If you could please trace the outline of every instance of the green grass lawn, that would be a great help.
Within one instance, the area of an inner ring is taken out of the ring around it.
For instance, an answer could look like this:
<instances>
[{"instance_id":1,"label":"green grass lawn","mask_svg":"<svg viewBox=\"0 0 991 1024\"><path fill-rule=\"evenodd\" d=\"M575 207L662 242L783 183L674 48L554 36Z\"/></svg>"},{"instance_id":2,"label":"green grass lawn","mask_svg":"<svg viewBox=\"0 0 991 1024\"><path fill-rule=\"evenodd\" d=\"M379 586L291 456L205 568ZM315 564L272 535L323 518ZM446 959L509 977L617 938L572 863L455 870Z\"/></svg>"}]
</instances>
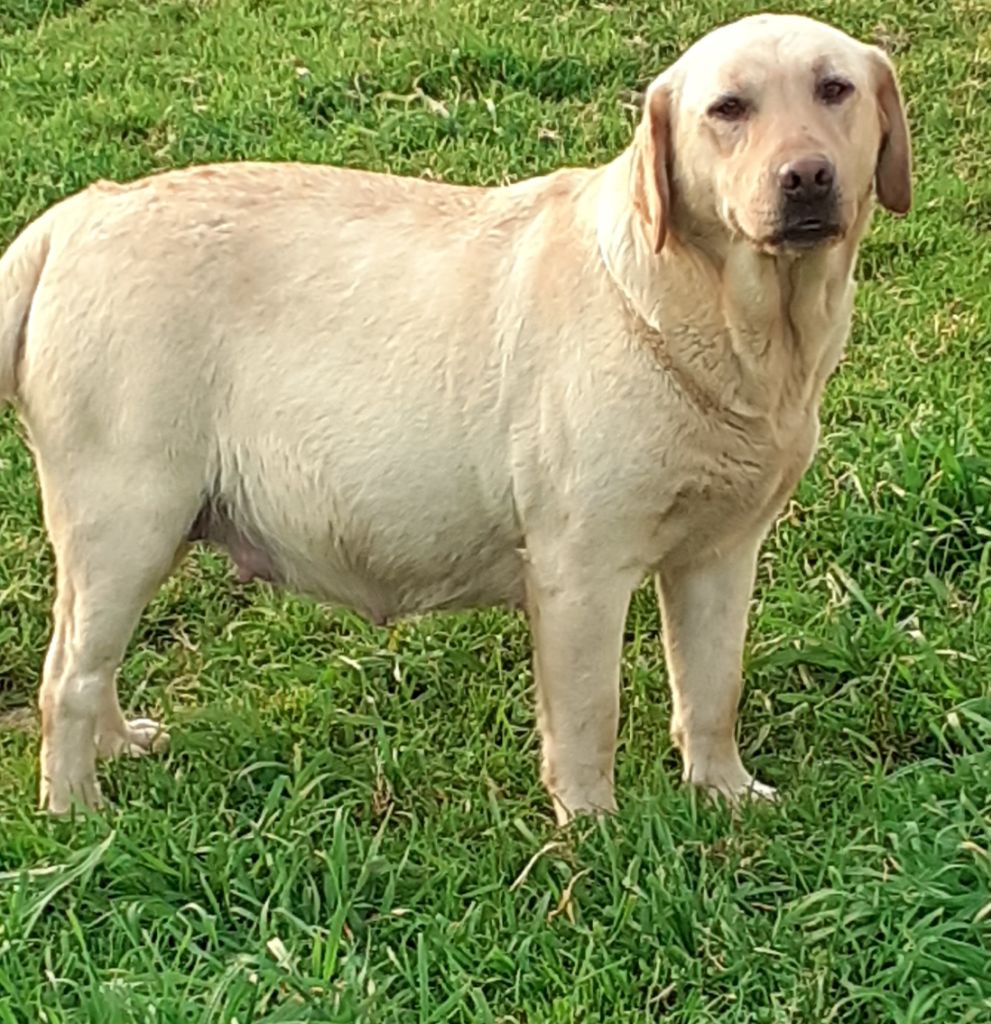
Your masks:
<instances>
[{"instance_id":1,"label":"green grass lawn","mask_svg":"<svg viewBox=\"0 0 991 1024\"><path fill-rule=\"evenodd\" d=\"M904 222L880 215L862 254L857 318L847 360L827 393L820 455L766 546L752 618L740 739L751 767L784 793L781 806L729 810L682 788L667 732L669 706L653 596L639 593L628 621L616 819L557 833L538 779L526 624L506 612L429 618L388 629L260 587L238 588L223 558L197 552L147 611L121 675L123 703L170 722L174 746L167 758L105 767L102 784L117 808L86 820L54 822L37 814L35 693L47 639L53 574L30 460L9 412L0 428L0 1022L346 1021L583 1022L938 1024L991 1021L991 587L991 13L985 0L826 0L774 7L810 11L895 53L916 131L917 207ZM3 0L0 4L0 242L52 202L92 181L218 158L306 159L489 184L611 158L630 139L636 92L699 34L760 4L720 0L588 3L580 0Z\"/></svg>"}]
</instances>

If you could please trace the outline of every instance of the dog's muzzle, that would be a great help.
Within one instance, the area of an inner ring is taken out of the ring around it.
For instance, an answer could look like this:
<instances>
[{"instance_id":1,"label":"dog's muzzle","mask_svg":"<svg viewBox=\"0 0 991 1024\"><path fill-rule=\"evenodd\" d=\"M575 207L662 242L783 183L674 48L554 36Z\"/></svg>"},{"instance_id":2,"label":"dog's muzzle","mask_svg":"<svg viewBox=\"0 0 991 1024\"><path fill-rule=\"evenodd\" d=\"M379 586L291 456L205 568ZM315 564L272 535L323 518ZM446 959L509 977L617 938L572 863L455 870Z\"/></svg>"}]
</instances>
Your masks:
<instances>
[{"instance_id":1,"label":"dog's muzzle","mask_svg":"<svg viewBox=\"0 0 991 1024\"><path fill-rule=\"evenodd\" d=\"M834 165L825 157L816 155L802 158L782 165L777 174L780 191L780 208L779 227L774 236L773 242L778 245L800 248L812 247L841 235Z\"/></svg>"}]
</instances>

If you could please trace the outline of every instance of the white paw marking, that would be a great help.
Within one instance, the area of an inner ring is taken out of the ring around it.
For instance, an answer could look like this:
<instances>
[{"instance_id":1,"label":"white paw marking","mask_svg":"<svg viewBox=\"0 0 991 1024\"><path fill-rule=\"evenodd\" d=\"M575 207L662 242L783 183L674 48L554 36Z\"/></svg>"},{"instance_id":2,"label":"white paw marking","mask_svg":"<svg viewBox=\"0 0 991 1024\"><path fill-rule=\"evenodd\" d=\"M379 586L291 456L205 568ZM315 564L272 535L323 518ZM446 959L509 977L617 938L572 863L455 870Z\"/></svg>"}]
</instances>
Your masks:
<instances>
[{"instance_id":1,"label":"white paw marking","mask_svg":"<svg viewBox=\"0 0 991 1024\"><path fill-rule=\"evenodd\" d=\"M123 756L140 757L164 752L169 746L169 735L158 722L143 717L126 722L123 730L99 735L97 742L97 753L100 758L107 759Z\"/></svg>"},{"instance_id":2,"label":"white paw marking","mask_svg":"<svg viewBox=\"0 0 991 1024\"><path fill-rule=\"evenodd\" d=\"M138 718L128 722L127 742L126 751L130 756L141 756L164 753L169 748L170 736L158 722L150 719Z\"/></svg>"},{"instance_id":3,"label":"white paw marking","mask_svg":"<svg viewBox=\"0 0 991 1024\"><path fill-rule=\"evenodd\" d=\"M686 781L713 794L717 794L725 799L732 805L748 799L770 802L777 802L779 798L776 789L757 780L743 769L732 766L725 770L715 769L710 765L705 773L689 770L686 774Z\"/></svg>"}]
</instances>

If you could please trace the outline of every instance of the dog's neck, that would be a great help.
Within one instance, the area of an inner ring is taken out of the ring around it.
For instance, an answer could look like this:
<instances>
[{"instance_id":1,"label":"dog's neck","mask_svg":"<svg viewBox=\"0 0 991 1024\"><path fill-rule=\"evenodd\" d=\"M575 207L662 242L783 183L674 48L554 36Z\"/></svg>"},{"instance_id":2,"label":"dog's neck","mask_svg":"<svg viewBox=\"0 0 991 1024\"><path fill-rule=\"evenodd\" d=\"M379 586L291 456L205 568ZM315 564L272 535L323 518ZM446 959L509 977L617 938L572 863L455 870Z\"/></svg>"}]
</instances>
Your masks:
<instances>
[{"instance_id":1,"label":"dog's neck","mask_svg":"<svg viewBox=\"0 0 991 1024\"><path fill-rule=\"evenodd\" d=\"M762 253L746 240L722 231L703 237L675 221L660 254L653 253L632 201L632 149L602 169L597 205L597 237L603 265L642 326L652 349L664 348L663 363L708 404L739 415L777 420L817 409L823 386L841 357L849 327L854 289L852 275L857 245L869 218L869 203L849 236L839 243L798 255Z\"/></svg>"}]
</instances>

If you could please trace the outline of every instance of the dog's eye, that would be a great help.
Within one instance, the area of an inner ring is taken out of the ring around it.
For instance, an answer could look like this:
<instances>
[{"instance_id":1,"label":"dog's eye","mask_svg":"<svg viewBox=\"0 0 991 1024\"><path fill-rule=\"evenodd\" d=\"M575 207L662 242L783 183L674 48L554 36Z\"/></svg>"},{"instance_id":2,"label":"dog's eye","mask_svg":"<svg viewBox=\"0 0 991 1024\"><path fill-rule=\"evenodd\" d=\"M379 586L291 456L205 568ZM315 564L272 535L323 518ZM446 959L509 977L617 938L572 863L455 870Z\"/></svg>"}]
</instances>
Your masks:
<instances>
[{"instance_id":1,"label":"dog's eye","mask_svg":"<svg viewBox=\"0 0 991 1024\"><path fill-rule=\"evenodd\" d=\"M728 121L739 121L746 117L748 110L747 102L737 97L727 96L720 99L708 108L709 116Z\"/></svg>"},{"instance_id":2,"label":"dog's eye","mask_svg":"<svg viewBox=\"0 0 991 1024\"><path fill-rule=\"evenodd\" d=\"M836 78L830 78L819 83L817 87L818 98L826 104L836 104L842 102L853 90L853 85L844 79Z\"/></svg>"}]
</instances>

